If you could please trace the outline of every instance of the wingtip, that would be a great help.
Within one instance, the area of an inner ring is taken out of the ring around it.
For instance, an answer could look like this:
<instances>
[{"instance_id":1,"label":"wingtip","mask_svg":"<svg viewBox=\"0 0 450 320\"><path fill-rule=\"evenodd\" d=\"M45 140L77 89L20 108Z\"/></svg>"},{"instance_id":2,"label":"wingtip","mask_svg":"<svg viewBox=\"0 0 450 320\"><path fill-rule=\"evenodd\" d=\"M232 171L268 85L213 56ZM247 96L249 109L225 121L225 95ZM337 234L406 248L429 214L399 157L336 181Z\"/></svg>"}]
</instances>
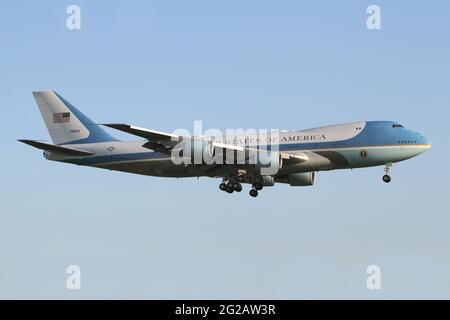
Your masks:
<instances>
[{"instance_id":1,"label":"wingtip","mask_svg":"<svg viewBox=\"0 0 450 320\"><path fill-rule=\"evenodd\" d=\"M23 143L38 142L47 142L47 140L41 140L25 139L15 139L18 141Z\"/></svg>"},{"instance_id":2,"label":"wingtip","mask_svg":"<svg viewBox=\"0 0 450 320\"><path fill-rule=\"evenodd\" d=\"M23 143L27 145L31 145L30 144L32 140L26 139L17 139L17 141Z\"/></svg>"}]
</instances>

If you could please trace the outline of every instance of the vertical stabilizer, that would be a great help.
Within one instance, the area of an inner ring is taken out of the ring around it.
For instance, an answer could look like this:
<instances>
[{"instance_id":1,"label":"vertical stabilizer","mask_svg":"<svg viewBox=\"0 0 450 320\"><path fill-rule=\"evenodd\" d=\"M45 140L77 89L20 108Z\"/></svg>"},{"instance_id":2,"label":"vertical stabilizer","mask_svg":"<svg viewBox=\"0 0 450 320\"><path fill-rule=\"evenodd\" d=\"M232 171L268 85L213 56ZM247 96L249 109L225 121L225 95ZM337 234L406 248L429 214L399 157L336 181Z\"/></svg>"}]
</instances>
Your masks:
<instances>
[{"instance_id":1,"label":"vertical stabilizer","mask_svg":"<svg viewBox=\"0 0 450 320\"><path fill-rule=\"evenodd\" d=\"M96 124L67 101L54 91L35 91L33 94L53 142L58 145L62 144L79 143L77 144L111 141L116 140L97 124Z\"/></svg>"}]
</instances>

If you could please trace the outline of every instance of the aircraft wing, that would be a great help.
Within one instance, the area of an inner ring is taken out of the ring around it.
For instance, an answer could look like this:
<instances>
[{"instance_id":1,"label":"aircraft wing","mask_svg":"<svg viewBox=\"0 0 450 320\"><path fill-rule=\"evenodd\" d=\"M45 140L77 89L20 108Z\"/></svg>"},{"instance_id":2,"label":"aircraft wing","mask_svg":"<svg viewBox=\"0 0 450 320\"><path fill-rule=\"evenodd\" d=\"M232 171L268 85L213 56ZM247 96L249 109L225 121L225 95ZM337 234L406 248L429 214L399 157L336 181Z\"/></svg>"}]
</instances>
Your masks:
<instances>
[{"instance_id":1,"label":"aircraft wing","mask_svg":"<svg viewBox=\"0 0 450 320\"><path fill-rule=\"evenodd\" d=\"M172 147L182 140L182 137L177 135L171 134L130 125L128 124L115 123L111 124L104 124L105 126L128 133L144 138L149 141L142 146L158 152L169 154Z\"/></svg>"},{"instance_id":2,"label":"aircraft wing","mask_svg":"<svg viewBox=\"0 0 450 320\"><path fill-rule=\"evenodd\" d=\"M94 154L92 153L76 149L58 146L59 145L54 145L41 142L34 140L19 139L20 142L30 145L34 147L42 150L47 151L58 153L69 156L91 156Z\"/></svg>"},{"instance_id":3,"label":"aircraft wing","mask_svg":"<svg viewBox=\"0 0 450 320\"><path fill-rule=\"evenodd\" d=\"M236 159L248 159L252 157L251 154L255 155L259 153L260 154L266 154L272 152L266 149L259 149L251 147L246 146L234 145L219 143L212 141L210 143L213 148L222 150L222 152L226 152L228 150L233 150L234 154L239 158ZM278 152L283 160L283 163L289 164L302 163L310 160L310 158L306 152L296 153ZM218 165L219 168L224 165Z\"/></svg>"},{"instance_id":4,"label":"aircraft wing","mask_svg":"<svg viewBox=\"0 0 450 320\"><path fill-rule=\"evenodd\" d=\"M212 147L227 150L232 150L237 151L237 153L243 152L241 153L247 154L251 151L256 152L260 152L262 153L269 152L268 150L262 149L251 148L237 145L233 145L220 143L212 142ZM282 152L280 152L283 161L296 162L304 162L309 160L309 158L307 154L302 152L303 153L297 153L293 154Z\"/></svg>"},{"instance_id":5,"label":"aircraft wing","mask_svg":"<svg viewBox=\"0 0 450 320\"><path fill-rule=\"evenodd\" d=\"M178 143L183 140L183 137L169 133L166 133L154 130L147 129L127 124L114 123L112 124L104 124L105 126L125 132L144 138L149 141L142 146L150 149L169 154L172 148ZM227 144L211 141L211 147L226 150L232 150L238 152L248 153L249 151L258 152L267 152L265 151L261 151L243 146ZM291 154L282 152L281 155L284 160L295 162L303 162L309 160L309 157L304 153Z\"/></svg>"},{"instance_id":6,"label":"aircraft wing","mask_svg":"<svg viewBox=\"0 0 450 320\"><path fill-rule=\"evenodd\" d=\"M293 162L304 162L309 160L310 159L307 154L303 152L301 153L297 153L293 154L285 153L281 153L283 160L290 160Z\"/></svg>"},{"instance_id":7,"label":"aircraft wing","mask_svg":"<svg viewBox=\"0 0 450 320\"><path fill-rule=\"evenodd\" d=\"M142 137L150 141L158 142L173 141L181 141L181 137L177 135L162 132L138 127L127 124L121 124L117 123L115 124L104 124L105 126L119 130L125 132L138 136Z\"/></svg>"}]
</instances>

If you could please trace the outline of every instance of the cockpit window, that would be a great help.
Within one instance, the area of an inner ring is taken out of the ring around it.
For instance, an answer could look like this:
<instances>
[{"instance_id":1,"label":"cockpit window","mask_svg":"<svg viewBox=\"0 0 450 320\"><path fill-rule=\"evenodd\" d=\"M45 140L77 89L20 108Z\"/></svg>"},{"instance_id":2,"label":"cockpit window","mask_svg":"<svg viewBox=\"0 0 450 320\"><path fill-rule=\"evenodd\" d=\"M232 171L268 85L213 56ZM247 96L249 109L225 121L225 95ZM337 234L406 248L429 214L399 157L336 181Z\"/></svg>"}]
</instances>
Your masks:
<instances>
[{"instance_id":1,"label":"cockpit window","mask_svg":"<svg viewBox=\"0 0 450 320\"><path fill-rule=\"evenodd\" d=\"M395 128L404 128L404 126L400 124L393 124L392 127Z\"/></svg>"}]
</instances>

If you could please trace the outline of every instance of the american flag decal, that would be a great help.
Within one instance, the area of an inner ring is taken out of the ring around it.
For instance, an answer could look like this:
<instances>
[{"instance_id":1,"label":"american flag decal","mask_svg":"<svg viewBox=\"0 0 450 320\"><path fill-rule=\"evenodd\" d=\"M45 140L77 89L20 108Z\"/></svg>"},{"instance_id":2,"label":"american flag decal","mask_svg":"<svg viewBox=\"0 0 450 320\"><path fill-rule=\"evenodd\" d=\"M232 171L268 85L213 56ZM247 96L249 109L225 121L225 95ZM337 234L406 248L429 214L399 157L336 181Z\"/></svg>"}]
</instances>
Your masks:
<instances>
[{"instance_id":1,"label":"american flag decal","mask_svg":"<svg viewBox=\"0 0 450 320\"><path fill-rule=\"evenodd\" d=\"M70 122L70 112L65 112L61 113L53 113L53 123L61 123Z\"/></svg>"}]
</instances>

